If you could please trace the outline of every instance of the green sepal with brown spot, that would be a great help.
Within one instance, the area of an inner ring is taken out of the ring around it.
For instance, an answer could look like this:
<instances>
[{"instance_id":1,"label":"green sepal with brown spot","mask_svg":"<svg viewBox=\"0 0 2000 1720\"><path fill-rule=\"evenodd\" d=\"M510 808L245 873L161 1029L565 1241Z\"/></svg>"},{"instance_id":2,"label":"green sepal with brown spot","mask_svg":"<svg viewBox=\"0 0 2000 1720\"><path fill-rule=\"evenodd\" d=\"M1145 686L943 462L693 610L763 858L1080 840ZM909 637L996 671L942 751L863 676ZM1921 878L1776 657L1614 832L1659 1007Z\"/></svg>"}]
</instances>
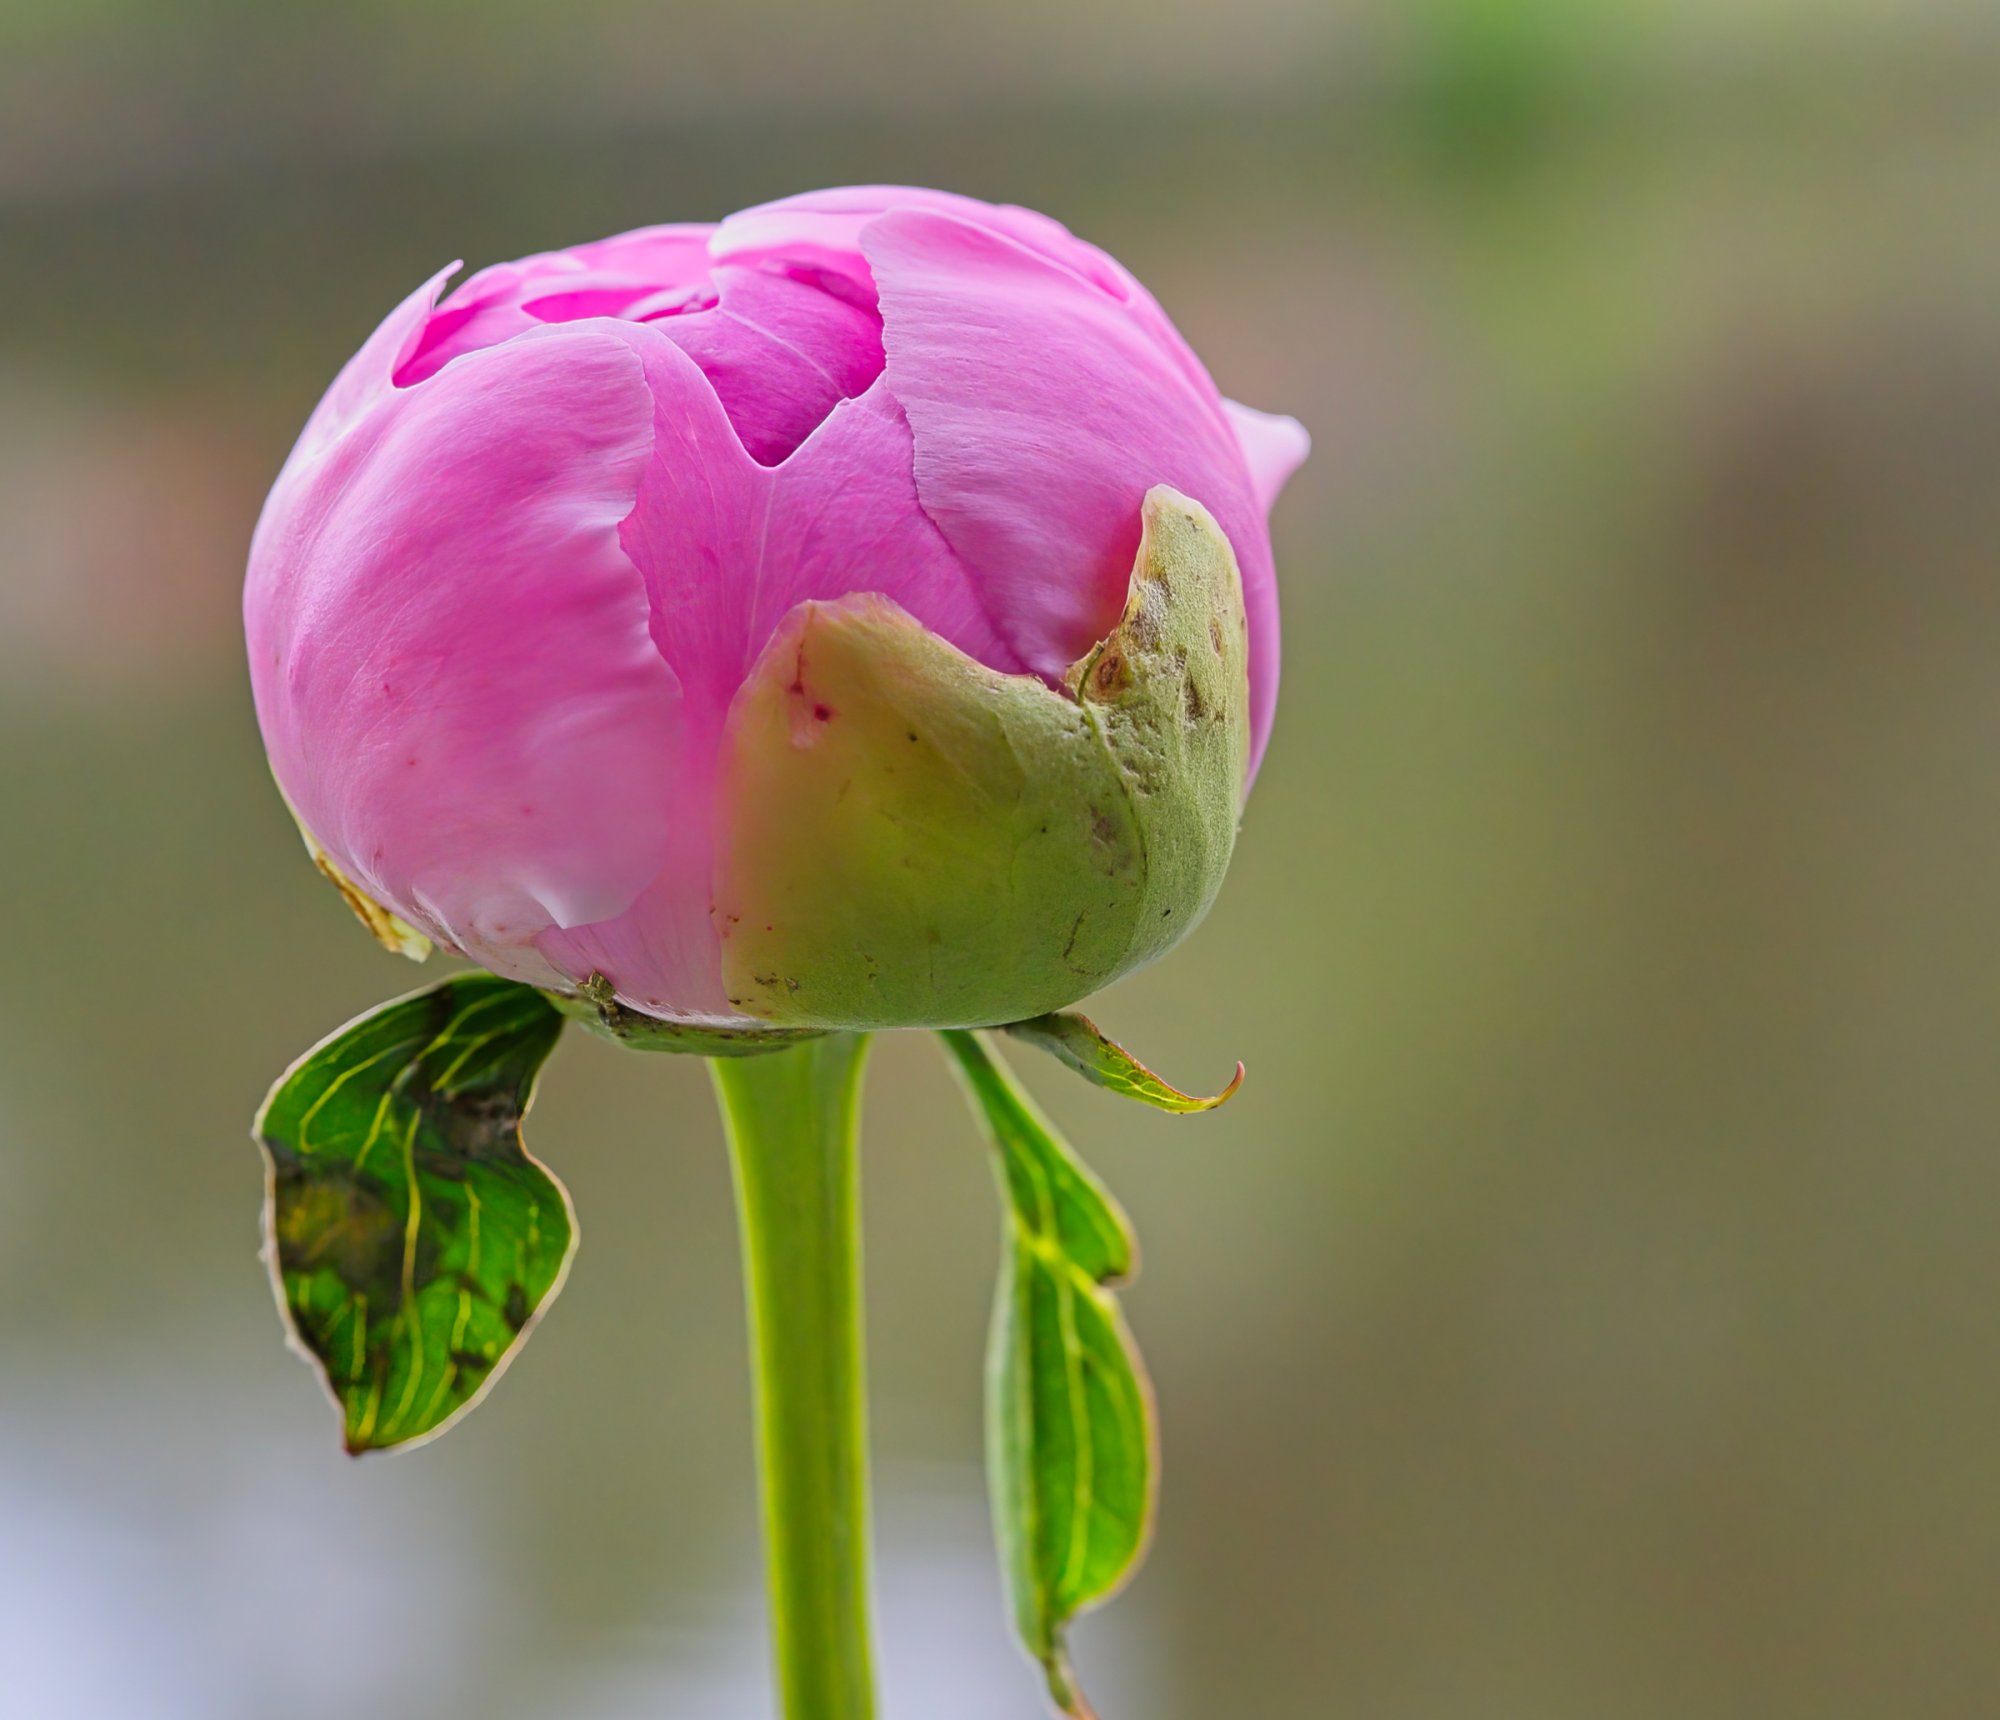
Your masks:
<instances>
[{"instance_id":1,"label":"green sepal with brown spot","mask_svg":"<svg viewBox=\"0 0 2000 1720\"><path fill-rule=\"evenodd\" d=\"M1129 1224L1110 1194L1056 1133L978 1034L954 1030L941 1034L987 1136L1007 1216L987 1365L987 1460L996 1538L1019 1637L1043 1669L1051 1699L1071 1720L1090 1720L1092 1713L1071 1668L1066 1640L1071 1619L1114 1594L1137 1566L1151 1534L1158 1473L1157 1435L1151 1388L1111 1289L1136 1271L1137 1250Z\"/></svg>"},{"instance_id":2,"label":"green sepal with brown spot","mask_svg":"<svg viewBox=\"0 0 2000 1720\"><path fill-rule=\"evenodd\" d=\"M634 1010L618 1001L613 986L602 976L593 972L575 994L548 990L544 994L562 1014L628 1049L710 1057L746 1057L776 1051L822 1035L823 1030L806 1028L720 1028L668 1020Z\"/></svg>"},{"instance_id":3,"label":"green sepal with brown spot","mask_svg":"<svg viewBox=\"0 0 2000 1720\"><path fill-rule=\"evenodd\" d=\"M404 1446L434 1435L473 1405L504 1369L559 1289L576 1245L577 1229L567 1192L525 1149L520 1131L540 1067L563 1030L563 1016L533 987L472 972L370 1011L307 1052L274 1086L252 1128L267 1157L266 1248L280 1307L293 1343L317 1366L340 1411L349 1453Z\"/></svg>"},{"instance_id":4,"label":"green sepal with brown spot","mask_svg":"<svg viewBox=\"0 0 2000 1720\"><path fill-rule=\"evenodd\" d=\"M1125 1048L1105 1035L1088 1016L1075 1012L1057 1012L1006 1025L1005 1032L1052 1055L1093 1084L1168 1112L1181 1114L1205 1112L1221 1106L1241 1088L1246 1073L1240 1060L1231 1081L1214 1096L1191 1095L1175 1088L1144 1065Z\"/></svg>"},{"instance_id":5,"label":"green sepal with brown spot","mask_svg":"<svg viewBox=\"0 0 2000 1720\"><path fill-rule=\"evenodd\" d=\"M1065 689L983 667L878 594L799 604L776 631L731 706L723 747L715 899L725 991L733 1008L775 1026L851 1029L1000 1024L1057 1010L1160 954L1200 920L1219 888L1233 848L1250 744L1246 631L1240 574L1228 542L1206 509L1164 486L1148 492L1124 619L1071 670Z\"/></svg>"}]
</instances>

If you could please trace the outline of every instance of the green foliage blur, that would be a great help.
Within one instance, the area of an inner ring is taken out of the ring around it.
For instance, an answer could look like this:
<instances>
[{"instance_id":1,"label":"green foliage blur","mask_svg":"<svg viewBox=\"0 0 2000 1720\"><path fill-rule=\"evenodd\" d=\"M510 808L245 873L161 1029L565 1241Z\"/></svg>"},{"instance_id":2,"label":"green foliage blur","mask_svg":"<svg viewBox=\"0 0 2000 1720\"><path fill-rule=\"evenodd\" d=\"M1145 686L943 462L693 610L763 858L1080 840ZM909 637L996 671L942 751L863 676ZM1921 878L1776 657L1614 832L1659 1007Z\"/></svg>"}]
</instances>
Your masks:
<instances>
[{"instance_id":1,"label":"green foliage blur","mask_svg":"<svg viewBox=\"0 0 2000 1720\"><path fill-rule=\"evenodd\" d=\"M1224 1111L1170 1120L1087 1087L1022 1049L1013 1061L1134 1217L1146 1269L1123 1299L1161 1397L1165 1487L1153 1559L1075 1648L1107 1720L1968 1720L2000 1690L1999 932L2000 841L2000 17L1972 0L1426 0L1020 0L1012 5L599 0L0 0L0 1405L0 1713L23 1720L519 1720L764 1715L748 1388L726 1163L702 1068L569 1036L546 1073L530 1139L575 1195L584 1241L567 1292L489 1403L424 1452L351 1464L309 1372L283 1350L258 1249L253 1109L285 1062L344 1019L425 977L379 952L312 869L265 774L240 658L236 592L257 505L321 387L379 316L427 273L846 180L916 180L1047 208L1153 285L1229 394L1304 419L1318 446L1275 518L1289 632L1280 722L1223 898L1195 938L1091 1006L1106 1029L1191 1091L1250 1074ZM892 1035L872 1061L866 1191L888 1714L1026 1720L1036 1675L1011 1649L979 1475L981 1354L1001 1228L981 1144L933 1043Z\"/></svg>"}]
</instances>

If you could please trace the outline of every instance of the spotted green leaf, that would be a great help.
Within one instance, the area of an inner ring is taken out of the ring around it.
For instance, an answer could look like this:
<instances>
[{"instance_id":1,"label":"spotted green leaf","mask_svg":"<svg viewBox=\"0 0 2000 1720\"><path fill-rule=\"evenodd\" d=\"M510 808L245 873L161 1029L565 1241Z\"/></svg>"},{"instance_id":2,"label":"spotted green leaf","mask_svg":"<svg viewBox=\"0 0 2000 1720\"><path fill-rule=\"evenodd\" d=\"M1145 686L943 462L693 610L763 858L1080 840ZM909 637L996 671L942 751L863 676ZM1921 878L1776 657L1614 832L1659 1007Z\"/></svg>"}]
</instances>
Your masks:
<instances>
[{"instance_id":1,"label":"spotted green leaf","mask_svg":"<svg viewBox=\"0 0 2000 1720\"><path fill-rule=\"evenodd\" d=\"M464 974L355 1019L305 1055L275 1086L253 1126L268 1163L267 1252L291 1338L316 1364L340 1409L349 1453L400 1446L434 1435L477 1400L502 1370L561 1284L577 1239L568 1194L523 1147L520 1128L541 1065L562 1031L563 1018L538 991L488 974Z\"/></svg>"},{"instance_id":2,"label":"spotted green leaf","mask_svg":"<svg viewBox=\"0 0 2000 1720\"><path fill-rule=\"evenodd\" d=\"M1054 1012L1008 1025L1004 1031L1053 1055L1095 1085L1173 1113L1193 1113L1216 1109L1240 1089L1246 1071L1239 1060L1233 1078L1221 1092L1207 1097L1187 1094L1171 1086L1098 1028L1088 1017L1076 1012Z\"/></svg>"},{"instance_id":3,"label":"spotted green leaf","mask_svg":"<svg viewBox=\"0 0 2000 1720\"><path fill-rule=\"evenodd\" d=\"M1006 1203L1005 1243L988 1359L988 1463L997 1538L1019 1635L1044 1669L1052 1699L1072 1720L1091 1720L1092 1712L1073 1676L1064 1639L1071 1618L1112 1594L1136 1566L1149 1537L1158 1466L1150 1387L1110 1288L1131 1276L1137 1255L1129 1224L1109 1194L1061 1140L978 1035L951 1030L942 1035L994 1149L996 1174Z\"/></svg>"}]
</instances>

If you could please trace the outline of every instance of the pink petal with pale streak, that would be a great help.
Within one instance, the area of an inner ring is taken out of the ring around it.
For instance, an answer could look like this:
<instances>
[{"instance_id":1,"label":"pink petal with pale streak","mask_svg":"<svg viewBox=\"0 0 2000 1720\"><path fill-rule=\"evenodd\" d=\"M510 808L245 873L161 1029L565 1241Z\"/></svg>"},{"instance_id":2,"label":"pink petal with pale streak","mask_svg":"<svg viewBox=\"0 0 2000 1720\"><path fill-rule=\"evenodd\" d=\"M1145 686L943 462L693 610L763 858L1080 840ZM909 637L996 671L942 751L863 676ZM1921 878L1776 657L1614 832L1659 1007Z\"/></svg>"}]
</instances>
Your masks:
<instances>
[{"instance_id":1,"label":"pink petal with pale streak","mask_svg":"<svg viewBox=\"0 0 2000 1720\"><path fill-rule=\"evenodd\" d=\"M830 189L800 194L729 216L715 231L710 248L719 261L758 262L790 268L810 267L847 281L872 304L877 296L872 274L862 253L861 234L869 221L892 210L915 209L956 216L1004 235L1079 275L1122 306L1187 377L1195 390L1219 409L1220 398L1201 363L1145 287L1111 255L1077 237L1055 219L1024 206L988 204L969 197L915 187L880 185Z\"/></svg>"},{"instance_id":2,"label":"pink petal with pale streak","mask_svg":"<svg viewBox=\"0 0 2000 1720\"><path fill-rule=\"evenodd\" d=\"M590 268L620 271L663 282L698 281L707 271L708 247L716 226L709 223L678 223L646 227L573 247L567 252Z\"/></svg>"},{"instance_id":3,"label":"pink petal with pale streak","mask_svg":"<svg viewBox=\"0 0 2000 1720\"><path fill-rule=\"evenodd\" d=\"M1168 483L1211 509L1241 564L1250 631L1254 771L1274 712L1278 670L1277 599L1267 527L1235 436L1210 385L1205 391L1117 299L1076 273L990 229L940 213L900 209L870 221L861 237L881 296L889 387L906 412L914 433L916 485L924 506L979 583L995 625L1029 668L1052 682L1117 622L1139 539L1141 499L1151 486Z\"/></svg>"},{"instance_id":4,"label":"pink petal with pale streak","mask_svg":"<svg viewBox=\"0 0 2000 1720\"><path fill-rule=\"evenodd\" d=\"M1296 419L1255 409L1225 398L1223 406L1248 468L1258 504L1267 514L1290 477L1309 455L1311 436Z\"/></svg>"},{"instance_id":5,"label":"pink petal with pale streak","mask_svg":"<svg viewBox=\"0 0 2000 1720\"><path fill-rule=\"evenodd\" d=\"M1081 271L1111 263L1104 255L1074 239L1061 224L1036 211L1011 205L992 205L961 195L916 187L877 185L825 189L795 195L733 214L721 222L709 244L717 262L770 262L781 266L818 268L848 279L873 303L875 288L860 242L861 231L872 218L894 209L918 209L951 214L1004 232L1045 255L1077 265L1071 253L1083 253L1097 261Z\"/></svg>"},{"instance_id":6,"label":"pink petal with pale streak","mask_svg":"<svg viewBox=\"0 0 2000 1720\"><path fill-rule=\"evenodd\" d=\"M467 353L419 387L385 391L339 435L294 459L270 498L253 543L245 605L257 710L276 776L307 828L338 865L371 896L498 972L537 981L552 977L532 941L549 927L591 922L620 914L659 872L677 799L672 775L683 723L676 677L653 646L645 584L618 540L653 451L653 404L639 358L601 322L530 332L504 346Z\"/></svg>"},{"instance_id":7,"label":"pink petal with pale streak","mask_svg":"<svg viewBox=\"0 0 2000 1720\"><path fill-rule=\"evenodd\" d=\"M917 500L909 428L898 405L879 382L859 398L842 401L798 451L776 467L763 467L744 450L714 390L696 363L651 325L607 324L643 354L655 404L655 450L621 539L646 580L656 646L683 690L683 746L673 780L674 821L663 868L631 910L601 923L549 931L539 944L552 966L572 974L603 973L627 1003L655 1013L740 1023L720 990L719 944L710 912L717 752L729 703L779 622L799 601L866 591L890 596L935 632L988 665L1012 672L1022 667L984 614L980 592Z\"/></svg>"}]
</instances>

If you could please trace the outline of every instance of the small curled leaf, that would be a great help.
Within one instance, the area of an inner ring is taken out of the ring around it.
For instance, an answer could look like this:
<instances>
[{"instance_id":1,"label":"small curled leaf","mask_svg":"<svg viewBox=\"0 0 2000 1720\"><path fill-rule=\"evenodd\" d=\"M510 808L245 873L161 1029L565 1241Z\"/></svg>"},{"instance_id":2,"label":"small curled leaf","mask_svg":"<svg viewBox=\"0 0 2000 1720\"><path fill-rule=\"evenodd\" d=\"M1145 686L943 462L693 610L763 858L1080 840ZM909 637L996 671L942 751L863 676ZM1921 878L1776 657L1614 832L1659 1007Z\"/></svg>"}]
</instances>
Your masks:
<instances>
[{"instance_id":1,"label":"small curled leaf","mask_svg":"<svg viewBox=\"0 0 2000 1720\"><path fill-rule=\"evenodd\" d=\"M1242 1086L1246 1072L1240 1060L1229 1084L1214 1096L1190 1095L1168 1084L1120 1045L1105 1035L1089 1018L1077 1012L1054 1012L1007 1025L1004 1031L1047 1052L1096 1085L1171 1113L1186 1114L1213 1110L1229 1100Z\"/></svg>"},{"instance_id":2,"label":"small curled leaf","mask_svg":"<svg viewBox=\"0 0 2000 1720\"><path fill-rule=\"evenodd\" d=\"M524 1148L520 1128L540 1067L562 1031L563 1017L533 988L479 973L460 975L359 1017L308 1053L277 1083L252 1127L268 1159L265 1237L282 1313L295 1345L314 1361L341 1411L349 1453L406 1445L436 1433L485 1393L559 1289L575 1246L576 1228L567 1192Z\"/></svg>"}]
</instances>

